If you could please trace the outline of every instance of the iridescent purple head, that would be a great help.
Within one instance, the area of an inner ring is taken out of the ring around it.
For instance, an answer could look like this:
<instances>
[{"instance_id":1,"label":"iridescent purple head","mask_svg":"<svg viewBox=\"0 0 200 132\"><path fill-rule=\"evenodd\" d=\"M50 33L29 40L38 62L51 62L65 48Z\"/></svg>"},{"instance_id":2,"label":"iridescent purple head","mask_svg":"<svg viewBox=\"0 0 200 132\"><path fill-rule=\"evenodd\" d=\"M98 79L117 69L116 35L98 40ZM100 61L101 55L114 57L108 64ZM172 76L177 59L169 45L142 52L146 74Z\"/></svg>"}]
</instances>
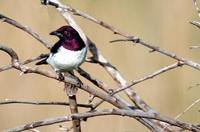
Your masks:
<instances>
[{"instance_id":1,"label":"iridescent purple head","mask_svg":"<svg viewBox=\"0 0 200 132\"><path fill-rule=\"evenodd\" d=\"M51 32L50 35L54 35L58 37L59 37L60 40L58 42L60 45L69 50L71 50L75 51L83 49L86 45L84 43L79 34L73 27L69 26L65 26L61 27L55 31Z\"/></svg>"}]
</instances>

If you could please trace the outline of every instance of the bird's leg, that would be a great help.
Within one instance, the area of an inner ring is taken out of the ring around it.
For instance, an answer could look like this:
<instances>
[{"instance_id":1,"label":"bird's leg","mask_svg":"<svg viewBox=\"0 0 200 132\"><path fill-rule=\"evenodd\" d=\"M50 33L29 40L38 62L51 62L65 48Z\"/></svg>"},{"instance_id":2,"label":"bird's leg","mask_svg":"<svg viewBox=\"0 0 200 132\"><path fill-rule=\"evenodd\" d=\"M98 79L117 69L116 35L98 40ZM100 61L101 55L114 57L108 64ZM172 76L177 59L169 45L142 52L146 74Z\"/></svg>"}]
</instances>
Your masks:
<instances>
[{"instance_id":1,"label":"bird's leg","mask_svg":"<svg viewBox=\"0 0 200 132\"><path fill-rule=\"evenodd\" d=\"M58 75L58 79L59 81L63 81L65 78L62 72L56 71L56 72Z\"/></svg>"},{"instance_id":2,"label":"bird's leg","mask_svg":"<svg viewBox=\"0 0 200 132\"><path fill-rule=\"evenodd\" d=\"M70 71L66 73L68 73L68 75L69 75L74 79L77 81L78 81L79 84L83 84L81 80L77 77L75 76L74 71Z\"/></svg>"},{"instance_id":3,"label":"bird's leg","mask_svg":"<svg viewBox=\"0 0 200 132\"><path fill-rule=\"evenodd\" d=\"M71 76L75 76L74 73L74 71L70 71L68 72Z\"/></svg>"}]
</instances>

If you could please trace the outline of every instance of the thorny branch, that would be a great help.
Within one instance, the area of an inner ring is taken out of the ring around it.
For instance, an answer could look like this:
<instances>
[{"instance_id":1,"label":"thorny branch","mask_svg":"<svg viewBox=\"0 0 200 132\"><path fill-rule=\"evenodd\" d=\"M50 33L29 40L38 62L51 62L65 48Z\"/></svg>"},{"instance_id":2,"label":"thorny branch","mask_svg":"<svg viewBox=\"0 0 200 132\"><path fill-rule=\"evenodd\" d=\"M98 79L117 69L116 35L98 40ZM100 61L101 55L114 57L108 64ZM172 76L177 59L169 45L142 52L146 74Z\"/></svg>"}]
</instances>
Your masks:
<instances>
[{"instance_id":1,"label":"thorny branch","mask_svg":"<svg viewBox=\"0 0 200 132\"><path fill-rule=\"evenodd\" d=\"M104 101L108 102L112 104L116 107L122 110L117 109L98 111L93 111L82 113L74 114L59 118L49 119L42 121L35 122L17 127L13 129L9 129L8 131L13 130L24 130L31 129L36 127L58 123L58 122L71 121L75 119L80 119L87 118L95 116L108 115L117 115L133 117L142 123L146 126L153 131L158 131L162 130L159 126L162 128L167 126L165 123L185 129L193 131L200 131L199 126L167 118L162 116L145 103L139 95L133 91L130 87L136 84L144 81L165 72L183 65L187 65L199 70L200 70L200 66L199 64L176 55L176 54L168 51L159 47L155 46L145 42L139 38L121 31L111 25L106 23L78 10L66 5L67 6L62 5L58 0L50 1L52 0L43 0L49 4L55 6L60 12L64 16L65 20L79 32L84 41L88 46L92 55L93 53L92 61L102 66L120 86L120 88L111 90L108 85L93 77L82 69L78 69L78 72L98 87L103 91L96 90L89 86L85 84L81 84L72 78L66 77L63 82L71 84L95 96L100 98ZM126 37L128 41L132 41L135 43L140 44L149 48L153 50L159 52L177 60L178 62L163 68L157 71L142 78L135 80L129 85L127 81L123 78L119 71L109 62L105 59L99 50L93 42L86 36L78 25L69 13L70 11L75 15L81 16L102 26L110 30L114 33ZM34 68L23 65L40 59L47 54L42 54L36 57L20 62L18 57L16 53L12 49L2 45L0 45L0 50L4 51L10 55L12 60L12 64L4 67L0 68L0 72L9 69L14 68L24 73L34 73L38 74L54 79L58 80L58 76L53 72L47 71L38 67ZM44 39L30 28L28 26L24 26L18 22L0 13L0 18L5 22L14 26L21 29L31 35L43 44L50 49L51 45ZM138 108L137 109L125 100L119 96L114 94L124 90L131 100L135 103ZM38 102L22 102L21 103L30 104L35 104ZM172 131L168 126L167 130ZM14 103L14 101L10 101L10 103ZM41 104L44 103L46 102L40 102ZM20 103L19 101L15 103ZM156 120L149 120L154 119Z\"/></svg>"}]
</instances>

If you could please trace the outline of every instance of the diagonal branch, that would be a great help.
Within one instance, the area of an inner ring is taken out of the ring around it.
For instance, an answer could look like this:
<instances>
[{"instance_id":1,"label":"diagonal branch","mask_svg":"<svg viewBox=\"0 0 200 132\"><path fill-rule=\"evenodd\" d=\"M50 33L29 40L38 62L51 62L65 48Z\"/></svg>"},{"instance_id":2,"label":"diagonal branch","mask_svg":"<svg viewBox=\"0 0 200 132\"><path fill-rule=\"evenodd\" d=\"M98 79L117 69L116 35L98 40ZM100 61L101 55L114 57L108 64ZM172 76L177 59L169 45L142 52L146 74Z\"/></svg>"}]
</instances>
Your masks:
<instances>
[{"instance_id":1,"label":"diagonal branch","mask_svg":"<svg viewBox=\"0 0 200 132\"><path fill-rule=\"evenodd\" d=\"M30 28L30 27L23 25L16 21L0 13L0 20L4 20L2 21L5 22L18 28L21 29L29 34L39 41L43 44L45 44L43 45L49 49L51 48L51 44L48 42L42 37Z\"/></svg>"},{"instance_id":2,"label":"diagonal branch","mask_svg":"<svg viewBox=\"0 0 200 132\"><path fill-rule=\"evenodd\" d=\"M175 119L178 119L183 115L194 106L200 102L200 98L196 100L190 105L182 112L175 117Z\"/></svg>"},{"instance_id":3,"label":"diagonal branch","mask_svg":"<svg viewBox=\"0 0 200 132\"><path fill-rule=\"evenodd\" d=\"M91 75L81 68L78 68L77 71L81 76L85 78L91 82L96 86L104 91L109 94L112 94L114 90L107 85L106 83L99 80ZM93 106L93 110L97 108L99 106L105 101L101 100L98 102ZM128 106L131 108L135 108L135 107L130 105L130 104L125 101L121 100L122 101ZM120 100L120 96L116 95L111 95L114 96L116 98Z\"/></svg>"},{"instance_id":4,"label":"diagonal branch","mask_svg":"<svg viewBox=\"0 0 200 132\"><path fill-rule=\"evenodd\" d=\"M132 83L127 86L126 87L117 89L112 93L113 95L118 93L122 91L132 87L132 86L145 81L149 79L153 79L152 78L168 71L174 69L183 65L181 62L177 62L177 63L172 64L158 70L148 75L141 78L137 79L133 81L132 82Z\"/></svg>"}]
</instances>

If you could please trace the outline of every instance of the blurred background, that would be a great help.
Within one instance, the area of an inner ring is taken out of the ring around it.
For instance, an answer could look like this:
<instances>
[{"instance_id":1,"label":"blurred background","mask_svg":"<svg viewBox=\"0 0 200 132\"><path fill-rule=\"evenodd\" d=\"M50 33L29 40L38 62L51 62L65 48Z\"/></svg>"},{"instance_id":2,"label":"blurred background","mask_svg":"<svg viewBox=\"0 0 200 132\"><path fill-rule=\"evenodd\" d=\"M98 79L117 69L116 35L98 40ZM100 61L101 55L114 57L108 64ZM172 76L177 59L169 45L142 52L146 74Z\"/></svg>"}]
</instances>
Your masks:
<instances>
[{"instance_id":1,"label":"blurred background","mask_svg":"<svg viewBox=\"0 0 200 132\"><path fill-rule=\"evenodd\" d=\"M169 0L165 1L157 0L150 1L144 0L99 0L75 0L62 1L102 20L103 20L124 31L132 34L138 36L148 42L174 52L181 56L200 63L200 49L190 50L189 46L200 43L200 38L199 36L200 30L188 23L191 20L198 20L199 18L191 0ZM149 49L139 45L134 46L128 42L124 43L110 44L109 41L122 37L116 35L100 26L79 17L75 17L77 21L85 32L97 45L107 59L120 70L124 78L130 81L146 75L163 67L175 62L174 60L158 53L149 53ZM153 108L164 115L174 117L199 98L200 88L198 87L188 88L200 82L200 72L187 66L184 66L161 75L135 86L134 90ZM66 101L68 100L63 89L63 84L51 79L35 74L29 74L20 76L20 72L13 69L0 73L0 100L9 99L31 100L54 101ZM57 38L49 35L50 32L66 24L61 15L52 7L42 6L39 0L0 0L0 12L28 26L41 35L52 44L56 42ZM65 115L69 113L69 108L61 106L40 106L12 104L13 105L0 105L0 130L17 126L18 125L42 119ZM6 23L0 22L0 43L13 48L18 54L21 60L24 60L40 54L49 52L43 45L26 33ZM86 122L82 122L82 130L85 132L100 132L104 131L109 132L134 132L139 131L148 132L146 128L133 119L114 116L91 118ZM99 79L104 81L113 87L118 86L100 66L84 63L81 67ZM200 114L198 111L200 108L200 104L197 104L179 119L193 123L200 122ZM86 103L90 95L80 90L78 90L78 103ZM54 132L59 131L59 123L55 125L37 128L46 132ZM10 58L4 53L0 51L0 67L10 63ZM105 103L99 108L109 108L113 106ZM72 123L60 123L69 127ZM41 66L44 68L52 70L49 66ZM80 109L80 112L86 111L88 109ZM124 94L120 95L127 98Z\"/></svg>"}]
</instances>

